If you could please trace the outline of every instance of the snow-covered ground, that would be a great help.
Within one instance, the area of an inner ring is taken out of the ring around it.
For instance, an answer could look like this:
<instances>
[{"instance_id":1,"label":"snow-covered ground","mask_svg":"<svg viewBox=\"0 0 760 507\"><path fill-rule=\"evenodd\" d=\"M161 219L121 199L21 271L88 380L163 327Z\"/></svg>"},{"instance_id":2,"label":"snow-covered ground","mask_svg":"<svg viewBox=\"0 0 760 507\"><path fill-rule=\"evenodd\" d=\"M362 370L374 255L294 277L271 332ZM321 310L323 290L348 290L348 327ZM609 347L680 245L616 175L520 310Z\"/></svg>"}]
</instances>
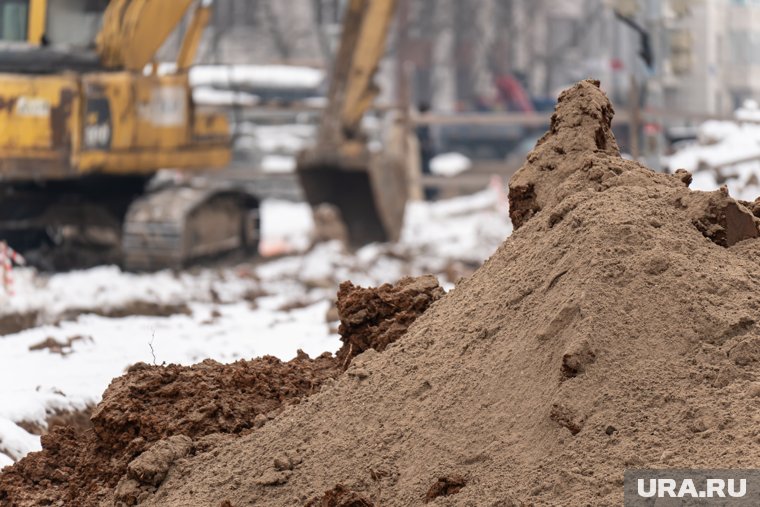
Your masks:
<instances>
[{"instance_id":1,"label":"snow-covered ground","mask_svg":"<svg viewBox=\"0 0 760 507\"><path fill-rule=\"evenodd\" d=\"M481 262L511 233L502 195L496 187L478 194L437 203L410 203L402 239L398 244L372 244L354 253L346 252L338 242L324 243L308 248L312 222L308 205L278 201L264 201L263 247L274 251L289 250L297 253L269 261L217 269L197 269L179 273L129 274L111 266L45 277L29 269L15 270L15 295L0 295L0 318L16 315L32 315L37 324L17 333L0 337L0 468L40 448L39 437L21 428L27 423L44 427L47 418L55 413L80 410L97 403L111 379L136 362L193 364L209 357L223 362L269 354L289 361L300 348L312 356L339 348L336 324L328 317L339 282L349 279L364 286L392 282L405 275L436 274L447 289ZM153 308L168 308L171 315L112 317L138 303Z\"/></svg>"},{"instance_id":2,"label":"snow-covered ground","mask_svg":"<svg viewBox=\"0 0 760 507\"><path fill-rule=\"evenodd\" d=\"M760 122L760 109L754 101L748 101L735 114L737 121L707 121L698 128L698 141L679 150L673 155L665 158L665 164L672 172L682 167L693 173L691 188L699 190L714 190L725 184L728 188L731 196L738 199L753 201L760 196Z\"/></svg>"}]
</instances>

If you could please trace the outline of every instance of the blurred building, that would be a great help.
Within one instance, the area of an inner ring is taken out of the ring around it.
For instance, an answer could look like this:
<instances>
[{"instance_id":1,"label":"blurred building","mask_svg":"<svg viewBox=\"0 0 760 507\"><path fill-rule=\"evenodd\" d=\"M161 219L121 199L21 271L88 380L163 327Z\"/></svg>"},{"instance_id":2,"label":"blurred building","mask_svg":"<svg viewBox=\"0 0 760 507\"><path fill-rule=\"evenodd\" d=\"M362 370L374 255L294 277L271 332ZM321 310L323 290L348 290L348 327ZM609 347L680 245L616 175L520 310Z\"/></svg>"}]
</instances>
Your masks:
<instances>
[{"instance_id":1,"label":"blurred building","mask_svg":"<svg viewBox=\"0 0 760 507\"><path fill-rule=\"evenodd\" d=\"M499 79L505 77L523 86L535 104L551 100L563 88L580 79L596 76L616 103L626 105L633 82L646 89L646 104L669 109L728 114L747 98L760 99L760 0L398 0L398 21L392 34L381 78L387 101L400 97L399 86L407 86L412 103L429 105L438 110L470 110L514 107L500 96ZM345 0L216 0L216 14L203 51L203 61L226 63L287 63L327 66L337 43Z\"/></svg>"},{"instance_id":2,"label":"blurred building","mask_svg":"<svg viewBox=\"0 0 760 507\"><path fill-rule=\"evenodd\" d=\"M760 98L760 0L693 0L689 2L670 2L681 10L671 8L664 19L665 31L667 35L666 57L662 79L666 103L677 107L719 114L729 114L749 98Z\"/></svg>"}]
</instances>

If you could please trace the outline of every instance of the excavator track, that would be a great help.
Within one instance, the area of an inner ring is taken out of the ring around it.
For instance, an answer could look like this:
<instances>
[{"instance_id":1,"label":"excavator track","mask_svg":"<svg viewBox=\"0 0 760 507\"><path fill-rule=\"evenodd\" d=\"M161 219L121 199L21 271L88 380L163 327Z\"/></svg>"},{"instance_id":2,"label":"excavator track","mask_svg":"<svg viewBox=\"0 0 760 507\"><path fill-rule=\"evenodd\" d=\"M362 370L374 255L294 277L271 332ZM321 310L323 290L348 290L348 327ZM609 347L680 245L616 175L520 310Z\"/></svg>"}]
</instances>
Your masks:
<instances>
[{"instance_id":1,"label":"excavator track","mask_svg":"<svg viewBox=\"0 0 760 507\"><path fill-rule=\"evenodd\" d=\"M5 183L0 186L0 237L24 255L30 265L46 271L81 269L103 264L118 264L122 261L120 248L123 218L131 202L144 192L146 181L145 177L109 177L92 176L75 180L53 181L41 183Z\"/></svg>"},{"instance_id":2,"label":"excavator track","mask_svg":"<svg viewBox=\"0 0 760 507\"><path fill-rule=\"evenodd\" d=\"M179 269L195 261L239 250L253 252L258 248L259 228L258 201L254 196L237 190L180 186L166 188L152 192L134 201L127 212L123 229L122 248L125 269L137 271L153 271L161 269Z\"/></svg>"}]
</instances>

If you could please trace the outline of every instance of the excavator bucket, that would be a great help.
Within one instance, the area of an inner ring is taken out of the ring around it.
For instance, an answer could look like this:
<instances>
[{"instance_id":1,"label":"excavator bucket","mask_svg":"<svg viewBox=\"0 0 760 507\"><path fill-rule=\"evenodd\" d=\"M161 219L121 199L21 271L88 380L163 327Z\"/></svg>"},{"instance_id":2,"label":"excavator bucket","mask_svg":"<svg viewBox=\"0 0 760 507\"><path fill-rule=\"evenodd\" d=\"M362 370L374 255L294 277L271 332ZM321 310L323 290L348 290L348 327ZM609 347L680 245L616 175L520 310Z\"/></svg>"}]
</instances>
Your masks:
<instances>
[{"instance_id":1,"label":"excavator bucket","mask_svg":"<svg viewBox=\"0 0 760 507\"><path fill-rule=\"evenodd\" d=\"M334 156L320 156L311 151L303 152L299 159L298 170L299 179L307 200L313 209L325 203L336 207L346 228L348 242L351 247L357 248L372 242L391 242L399 240L407 197L407 186L404 166L400 159L394 157L378 155L367 155L349 160Z\"/></svg>"}]
</instances>

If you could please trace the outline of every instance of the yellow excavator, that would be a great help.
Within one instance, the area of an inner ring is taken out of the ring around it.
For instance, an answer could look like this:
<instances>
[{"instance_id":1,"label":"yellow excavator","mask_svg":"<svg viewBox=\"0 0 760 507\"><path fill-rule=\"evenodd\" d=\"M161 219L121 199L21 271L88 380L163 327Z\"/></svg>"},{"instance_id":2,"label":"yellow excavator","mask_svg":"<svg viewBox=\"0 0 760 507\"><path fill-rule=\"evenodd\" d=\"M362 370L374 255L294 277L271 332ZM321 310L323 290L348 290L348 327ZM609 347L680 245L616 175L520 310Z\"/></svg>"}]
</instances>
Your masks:
<instances>
[{"instance_id":1,"label":"yellow excavator","mask_svg":"<svg viewBox=\"0 0 760 507\"><path fill-rule=\"evenodd\" d=\"M193 101L188 74L212 10L208 0L0 0L0 236L36 265L51 269L67 269L113 262L134 270L178 268L194 260L236 250L256 251L259 237L258 201L254 196L233 188L181 185L146 188L160 168L175 168L185 173L224 167L231 158L229 127L224 116L198 110ZM346 7L341 41L333 70L327 108L320 123L316 146L300 155L297 169L307 199L312 205L331 204L340 211L352 246L399 238L407 190L404 163L390 149L382 154L371 153L360 124L378 92L372 80L382 57L395 6L395 0L349 0ZM159 73L155 55L172 33L188 19L173 73Z\"/></svg>"},{"instance_id":2,"label":"yellow excavator","mask_svg":"<svg viewBox=\"0 0 760 507\"><path fill-rule=\"evenodd\" d=\"M254 196L233 189L170 185L146 191L146 185L161 167L190 171L225 167L231 158L229 127L225 116L201 111L193 103L188 74L210 15L211 3L199 0L0 0L0 235L36 265L52 269L65 269L112 262L137 270L179 267L194 259L239 249L256 250L258 243L258 203ZM182 22L186 28L176 60L176 71L159 74L155 57L160 48Z\"/></svg>"},{"instance_id":3,"label":"yellow excavator","mask_svg":"<svg viewBox=\"0 0 760 507\"><path fill-rule=\"evenodd\" d=\"M371 152L360 124L379 93L373 79L383 56L396 4L395 0L348 0L344 16L341 40L334 64L326 109L319 125L316 145L298 155L297 170L306 198L313 207L323 204L331 205L338 210L345 226L349 243L356 248L372 242L396 241L400 234L408 192L406 165L402 148L388 147L380 153Z\"/></svg>"}]
</instances>

